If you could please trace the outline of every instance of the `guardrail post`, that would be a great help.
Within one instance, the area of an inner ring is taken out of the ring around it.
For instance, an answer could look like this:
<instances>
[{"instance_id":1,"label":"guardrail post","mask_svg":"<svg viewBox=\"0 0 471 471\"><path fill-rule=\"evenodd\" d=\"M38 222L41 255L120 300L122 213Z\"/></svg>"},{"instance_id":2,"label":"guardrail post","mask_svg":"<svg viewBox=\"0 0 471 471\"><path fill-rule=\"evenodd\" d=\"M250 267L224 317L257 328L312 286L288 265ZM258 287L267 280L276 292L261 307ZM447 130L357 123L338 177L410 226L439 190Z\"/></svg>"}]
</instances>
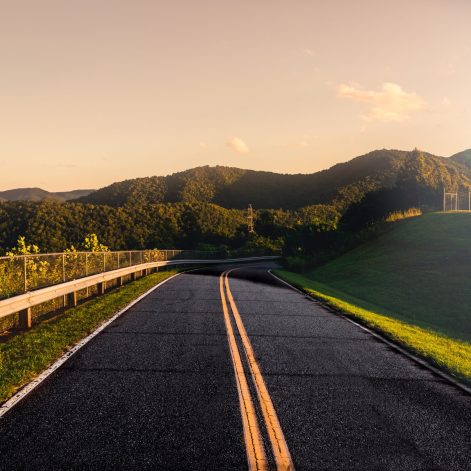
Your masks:
<instances>
[{"instance_id":1,"label":"guardrail post","mask_svg":"<svg viewBox=\"0 0 471 471\"><path fill-rule=\"evenodd\" d=\"M86 252L85 255L85 276L88 276L88 252ZM89 288L87 285L86 292L86 297L90 296L89 295Z\"/></svg>"},{"instance_id":2,"label":"guardrail post","mask_svg":"<svg viewBox=\"0 0 471 471\"><path fill-rule=\"evenodd\" d=\"M23 330L30 329L32 326L32 321L31 308L27 308L19 312L19 328Z\"/></svg>"},{"instance_id":3,"label":"guardrail post","mask_svg":"<svg viewBox=\"0 0 471 471\"><path fill-rule=\"evenodd\" d=\"M105 282L101 282L97 284L97 286L98 294L101 295L105 294L106 288L106 284Z\"/></svg>"},{"instance_id":4,"label":"guardrail post","mask_svg":"<svg viewBox=\"0 0 471 471\"><path fill-rule=\"evenodd\" d=\"M77 295L76 291L67 294L67 306L69 307L73 307L77 306Z\"/></svg>"},{"instance_id":5,"label":"guardrail post","mask_svg":"<svg viewBox=\"0 0 471 471\"><path fill-rule=\"evenodd\" d=\"M130 275L131 281L135 281L136 279L136 272L132 272Z\"/></svg>"},{"instance_id":6,"label":"guardrail post","mask_svg":"<svg viewBox=\"0 0 471 471\"><path fill-rule=\"evenodd\" d=\"M125 277L121 276L119 277L118 278L118 286L123 286L124 284L124 278Z\"/></svg>"}]
</instances>

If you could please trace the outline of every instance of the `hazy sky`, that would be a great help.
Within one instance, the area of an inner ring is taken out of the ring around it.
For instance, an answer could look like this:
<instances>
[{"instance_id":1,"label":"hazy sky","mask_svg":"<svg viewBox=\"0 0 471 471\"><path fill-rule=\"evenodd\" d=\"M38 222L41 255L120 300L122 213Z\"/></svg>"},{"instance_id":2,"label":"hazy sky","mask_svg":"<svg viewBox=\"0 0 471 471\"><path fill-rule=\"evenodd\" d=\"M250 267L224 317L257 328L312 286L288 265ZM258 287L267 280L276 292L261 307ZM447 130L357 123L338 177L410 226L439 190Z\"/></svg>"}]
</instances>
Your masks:
<instances>
[{"instance_id":1,"label":"hazy sky","mask_svg":"<svg viewBox=\"0 0 471 471\"><path fill-rule=\"evenodd\" d=\"M103 186L114 181L141 176L162 175L200 165L216 164L293 173L316 171L377 148L421 149L447 156L471 146L471 0L213 0L164 1L152 0L0 0L0 188L39 186L52 191Z\"/></svg>"}]
</instances>

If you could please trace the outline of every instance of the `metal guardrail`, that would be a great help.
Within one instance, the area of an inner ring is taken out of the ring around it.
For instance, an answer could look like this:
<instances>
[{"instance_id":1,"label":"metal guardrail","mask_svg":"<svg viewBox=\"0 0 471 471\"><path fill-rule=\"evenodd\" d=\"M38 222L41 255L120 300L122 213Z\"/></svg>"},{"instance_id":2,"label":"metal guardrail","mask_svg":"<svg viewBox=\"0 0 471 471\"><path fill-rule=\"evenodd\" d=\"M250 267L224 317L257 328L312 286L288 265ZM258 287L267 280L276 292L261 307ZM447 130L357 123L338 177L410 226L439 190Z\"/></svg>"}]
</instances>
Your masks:
<instances>
[{"instance_id":1,"label":"metal guardrail","mask_svg":"<svg viewBox=\"0 0 471 471\"><path fill-rule=\"evenodd\" d=\"M76 252L50 253L0 257L0 299L6 298L33 290L50 286L95 274L145 263L187 258L212 258L209 253L185 250L144 250L140 251Z\"/></svg>"},{"instance_id":2,"label":"metal guardrail","mask_svg":"<svg viewBox=\"0 0 471 471\"><path fill-rule=\"evenodd\" d=\"M64 305L71 306L77 305L77 291L89 288L96 285L98 289L98 294L104 294L107 282L118 279L118 284L122 286L125 277L130 275L132 280L136 279L136 274L148 274L152 271L164 266L187 265L201 265L255 261L272 260L280 258L279 256L264 256L260 257L231 258L227 259L184 259L165 261L158 261L143 263L96 274L39 289L1 300L0 301L0 319L17 313L19 314L20 328L30 328L32 323L31 316L31 308L38 305L55 299L60 297L64 297Z\"/></svg>"}]
</instances>

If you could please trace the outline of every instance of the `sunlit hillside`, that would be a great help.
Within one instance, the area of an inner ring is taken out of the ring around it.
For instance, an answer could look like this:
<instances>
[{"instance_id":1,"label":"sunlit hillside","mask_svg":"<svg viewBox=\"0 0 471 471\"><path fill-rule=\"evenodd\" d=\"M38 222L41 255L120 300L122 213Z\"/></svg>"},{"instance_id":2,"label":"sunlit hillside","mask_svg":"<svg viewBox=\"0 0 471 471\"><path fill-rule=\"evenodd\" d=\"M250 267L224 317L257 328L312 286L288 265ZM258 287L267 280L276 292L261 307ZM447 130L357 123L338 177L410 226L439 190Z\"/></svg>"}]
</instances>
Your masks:
<instances>
[{"instance_id":1,"label":"sunlit hillside","mask_svg":"<svg viewBox=\"0 0 471 471\"><path fill-rule=\"evenodd\" d=\"M471 240L471 213L432 213L409 220L400 222L387 233L376 240L357 248L310 273L309 277L330 287L346 295L357 305L404 320L410 323L442 332L458 339L471 340L471 318L469 304L471 297Z\"/></svg>"}]
</instances>

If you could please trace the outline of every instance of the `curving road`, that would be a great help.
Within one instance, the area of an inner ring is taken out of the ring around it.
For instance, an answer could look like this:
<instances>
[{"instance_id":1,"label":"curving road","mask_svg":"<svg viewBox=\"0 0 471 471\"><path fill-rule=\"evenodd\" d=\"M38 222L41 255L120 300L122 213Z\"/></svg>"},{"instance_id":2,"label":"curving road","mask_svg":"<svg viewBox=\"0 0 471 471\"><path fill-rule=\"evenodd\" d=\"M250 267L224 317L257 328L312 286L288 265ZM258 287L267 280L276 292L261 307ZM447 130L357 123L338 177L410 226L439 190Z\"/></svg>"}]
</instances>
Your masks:
<instances>
[{"instance_id":1,"label":"curving road","mask_svg":"<svg viewBox=\"0 0 471 471\"><path fill-rule=\"evenodd\" d=\"M360 328L274 280L264 265L227 272L226 267L208 269L180 275L158 288L105 329L0 420L0 470L130 469L221 470L245 469L352 470L471 470L471 397L405 357Z\"/></svg>"}]
</instances>

